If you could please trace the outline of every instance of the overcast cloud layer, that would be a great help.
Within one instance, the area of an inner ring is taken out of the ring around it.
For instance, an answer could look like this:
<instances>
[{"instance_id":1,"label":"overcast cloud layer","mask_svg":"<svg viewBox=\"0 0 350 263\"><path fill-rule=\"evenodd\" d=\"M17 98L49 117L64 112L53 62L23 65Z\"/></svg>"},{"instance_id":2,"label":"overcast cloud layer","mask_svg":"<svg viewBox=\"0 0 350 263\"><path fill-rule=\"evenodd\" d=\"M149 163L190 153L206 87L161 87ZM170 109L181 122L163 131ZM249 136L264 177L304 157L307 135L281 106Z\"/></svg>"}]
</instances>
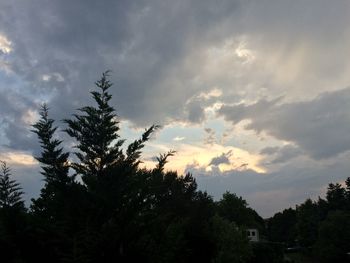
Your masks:
<instances>
[{"instance_id":1,"label":"overcast cloud layer","mask_svg":"<svg viewBox=\"0 0 350 263\"><path fill-rule=\"evenodd\" d=\"M350 65L347 59L350 55L350 1L231 1L198 1L94 1L10 0L0 0L0 157L12 163L29 196L35 194L40 177L34 160L24 162L22 154L33 155L40 150L35 138L30 132L30 125L36 120L38 105L44 101L49 103L52 117L58 120L69 117L75 109L91 101L88 92L104 70L111 69L113 104L129 130L125 134L131 138L138 133L134 129L157 123L164 127L145 154L146 159L170 148L181 150L188 159L177 157L173 168L192 171L198 177L199 185L217 198L227 189L245 196L252 206L265 216L301 201L309 194L314 198L324 193L326 183L337 180L343 181L347 176L350 145Z\"/></svg>"}]
</instances>

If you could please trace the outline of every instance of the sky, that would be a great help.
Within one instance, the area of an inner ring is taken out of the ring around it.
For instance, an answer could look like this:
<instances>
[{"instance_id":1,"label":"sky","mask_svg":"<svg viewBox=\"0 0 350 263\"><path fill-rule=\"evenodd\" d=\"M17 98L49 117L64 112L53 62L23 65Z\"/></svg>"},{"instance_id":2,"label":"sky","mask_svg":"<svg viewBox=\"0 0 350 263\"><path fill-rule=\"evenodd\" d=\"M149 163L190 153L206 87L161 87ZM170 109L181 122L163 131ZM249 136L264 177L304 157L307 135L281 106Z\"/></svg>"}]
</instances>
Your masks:
<instances>
[{"instance_id":1,"label":"sky","mask_svg":"<svg viewBox=\"0 0 350 263\"><path fill-rule=\"evenodd\" d=\"M41 151L31 125L38 120L38 110L43 101L49 105L50 113L60 130L57 136L66 141L67 137L62 131L65 127L61 120L70 117L78 107L93 104L89 92L104 71L111 70L110 79L114 84L110 91L113 96L112 102L121 122L121 134L129 142L139 137L146 127L158 123L162 128L153 136L144 151L142 165L151 168L157 155L174 149L177 153L166 167L170 170L176 170L181 174L189 172L196 177L199 189L205 190L218 201L226 190L242 196L262 217L268 217L281 210L301 203L307 198L324 197L329 182L345 182L350 175L350 26L350 1L344 0L279 1L275 0L193 0L103 1L81 0L69 1L47 0L0 0L0 159L6 161L12 169L13 176L23 185L26 200L38 195L42 182L39 166L34 157Z\"/></svg>"}]
</instances>

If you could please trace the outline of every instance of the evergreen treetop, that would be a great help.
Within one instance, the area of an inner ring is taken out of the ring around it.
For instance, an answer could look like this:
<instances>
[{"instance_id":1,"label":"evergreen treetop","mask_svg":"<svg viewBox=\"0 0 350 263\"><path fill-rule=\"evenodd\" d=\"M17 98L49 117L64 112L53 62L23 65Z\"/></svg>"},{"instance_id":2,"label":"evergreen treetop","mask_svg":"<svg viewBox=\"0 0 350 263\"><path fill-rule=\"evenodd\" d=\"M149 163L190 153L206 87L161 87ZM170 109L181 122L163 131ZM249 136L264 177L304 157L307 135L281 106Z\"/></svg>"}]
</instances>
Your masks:
<instances>
[{"instance_id":1,"label":"evergreen treetop","mask_svg":"<svg viewBox=\"0 0 350 263\"><path fill-rule=\"evenodd\" d=\"M111 94L107 91L113 84L107 79L108 71L102 74L102 78L95 83L99 90L91 92L93 98L97 104L97 107L87 106L77 110L82 114L74 114L72 119L63 120L69 127L64 131L78 142L75 147L80 151L74 153L80 162L74 162L70 165L77 173L81 175L84 182L88 184L92 177L101 176L105 170L110 168L119 159L124 157L120 148L125 140L116 140L120 137L117 133L119 130L117 116L113 107L109 105Z\"/></svg>"},{"instance_id":2,"label":"evergreen treetop","mask_svg":"<svg viewBox=\"0 0 350 263\"><path fill-rule=\"evenodd\" d=\"M101 79L95 83L99 90L90 92L97 106L88 106L78 109L81 114L73 114L73 119L65 119L64 121L68 126L66 133L77 141L77 145L75 146L78 150L75 154L79 162L72 162L71 167L75 170L76 174L80 174L85 184L90 185L94 181L102 176L107 175L112 169L118 165L122 165L130 168L135 169L141 161L139 159L141 154L141 150L144 146L146 141L150 139L151 134L157 130L160 126L153 125L142 134L141 138L136 140L127 146L124 154L122 147L125 141L118 136L119 126L119 122L114 108L109 104L112 96L109 92L109 88L113 85L108 79L108 70L102 74Z\"/></svg>"},{"instance_id":3,"label":"evergreen treetop","mask_svg":"<svg viewBox=\"0 0 350 263\"><path fill-rule=\"evenodd\" d=\"M24 203L22 199L23 192L20 190L22 189L19 184L14 180L10 179L11 173L10 174L10 169L7 165L6 162L0 161L0 208L19 207L24 207Z\"/></svg>"},{"instance_id":4,"label":"evergreen treetop","mask_svg":"<svg viewBox=\"0 0 350 263\"><path fill-rule=\"evenodd\" d=\"M41 156L35 157L42 165L42 174L46 183L67 183L72 180L68 176L68 172L69 168L68 161L69 153L63 152L63 148L59 146L63 142L53 137L58 127L53 127L54 120L49 118L48 113L48 108L46 104L43 104L41 107L40 114L41 118L38 122L33 125L33 132L37 134L42 148Z\"/></svg>"}]
</instances>

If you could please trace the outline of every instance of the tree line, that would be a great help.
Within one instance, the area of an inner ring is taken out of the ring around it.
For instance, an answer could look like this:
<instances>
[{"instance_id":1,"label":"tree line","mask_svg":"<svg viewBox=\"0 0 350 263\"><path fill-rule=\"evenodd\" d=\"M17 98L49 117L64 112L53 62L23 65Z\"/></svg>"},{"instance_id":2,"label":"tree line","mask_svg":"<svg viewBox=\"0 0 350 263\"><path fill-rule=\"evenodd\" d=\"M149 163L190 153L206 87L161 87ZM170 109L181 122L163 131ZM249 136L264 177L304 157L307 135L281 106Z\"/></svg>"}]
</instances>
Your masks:
<instances>
[{"instance_id":1,"label":"tree line","mask_svg":"<svg viewBox=\"0 0 350 263\"><path fill-rule=\"evenodd\" d=\"M303 203L293 208L286 209L281 212L277 213L267 221L268 236L271 241L282 242L292 249L300 250L311 258L314 258L321 262L348 262L350 255L346 255L350 252L350 176L343 185L339 183L329 183L325 199L319 197L317 201L313 201L309 198Z\"/></svg>"},{"instance_id":2,"label":"tree line","mask_svg":"<svg viewBox=\"0 0 350 263\"><path fill-rule=\"evenodd\" d=\"M58 128L50 117L48 107L44 104L40 111L40 119L32 127L39 140L42 151L36 158L40 164L44 184L39 197L31 200L30 208L25 207L20 185L12 179L10 170L6 163L2 163L0 174L0 262L7 262L219 262L253 262L253 249L246 236L245 228L253 226L265 229L263 220L242 198L230 193L225 193L220 201L216 202L205 192L199 191L195 180L191 174L179 175L174 171L165 171L165 166L174 151L160 154L157 159L157 165L152 169L140 168L142 150L152 135L159 127L154 125L145 130L140 138L127 145L119 133L119 123L115 110L110 104L111 96L109 90L112 85L106 71L96 83L96 90L91 92L95 106L84 106L69 118L63 121L66 126L64 132L74 140L74 145L70 152L64 150L62 142L57 135Z\"/></svg>"}]
</instances>

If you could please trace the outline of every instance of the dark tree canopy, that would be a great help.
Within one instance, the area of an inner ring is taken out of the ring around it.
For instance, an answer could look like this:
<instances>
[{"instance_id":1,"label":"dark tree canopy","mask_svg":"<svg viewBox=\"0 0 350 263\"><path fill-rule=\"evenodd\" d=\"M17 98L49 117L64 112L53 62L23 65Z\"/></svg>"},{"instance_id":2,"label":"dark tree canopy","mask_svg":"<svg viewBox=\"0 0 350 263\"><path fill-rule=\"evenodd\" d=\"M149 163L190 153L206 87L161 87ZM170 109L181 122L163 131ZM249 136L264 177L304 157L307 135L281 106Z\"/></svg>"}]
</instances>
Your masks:
<instances>
[{"instance_id":1,"label":"dark tree canopy","mask_svg":"<svg viewBox=\"0 0 350 263\"><path fill-rule=\"evenodd\" d=\"M347 258L346 254L349 252L350 236L350 211L335 210L330 212L325 220L320 223L319 230L319 237L316 244L317 252L320 256L322 262L347 262Z\"/></svg>"},{"instance_id":2,"label":"dark tree canopy","mask_svg":"<svg viewBox=\"0 0 350 263\"><path fill-rule=\"evenodd\" d=\"M345 186L339 183L330 183L328 186L325 200L319 197L317 201L313 201L309 198L302 204L297 206L295 210L291 208L283 211L282 213L278 213L268 220L268 233L272 241L284 242L290 247L301 248L304 254L320 262L347 262L348 258L347 254L349 251L349 236L350 192L350 177L345 180Z\"/></svg>"},{"instance_id":3,"label":"dark tree canopy","mask_svg":"<svg viewBox=\"0 0 350 263\"><path fill-rule=\"evenodd\" d=\"M49 118L49 114L47 105L43 104L40 111L40 120L33 125L33 132L37 134L40 144L42 148L41 156L35 157L41 164L42 170L42 174L46 183L49 184L65 184L72 180L69 178L68 173L69 168L68 161L69 153L64 153L62 147L60 147L61 143L63 142L56 138L55 137L55 133L58 128L53 126L54 120Z\"/></svg>"},{"instance_id":4,"label":"dark tree canopy","mask_svg":"<svg viewBox=\"0 0 350 263\"><path fill-rule=\"evenodd\" d=\"M11 177L10 169L5 162L1 161L0 162L0 208L22 207L24 206L24 204L22 198L23 193L19 183L9 177Z\"/></svg>"},{"instance_id":5,"label":"dark tree canopy","mask_svg":"<svg viewBox=\"0 0 350 263\"><path fill-rule=\"evenodd\" d=\"M277 242L282 242L286 243L290 247L296 246L296 230L297 214L295 209L290 208L278 213L268 220L268 226L269 240Z\"/></svg>"},{"instance_id":6,"label":"dark tree canopy","mask_svg":"<svg viewBox=\"0 0 350 263\"><path fill-rule=\"evenodd\" d=\"M84 182L88 184L96 177L100 177L117 162L124 158L120 148L124 141L119 139L118 131L119 131L117 116L113 107L109 105L112 96L109 94L108 89L113 85L107 78L109 72L104 72L100 80L95 83L99 90L90 92L98 107L86 106L79 109L80 114L74 114L72 119L66 119L64 122L69 126L65 131L72 137L76 139L77 143L76 147L79 151L74 153L80 162L73 162L71 166L77 174L81 175Z\"/></svg>"},{"instance_id":7,"label":"dark tree canopy","mask_svg":"<svg viewBox=\"0 0 350 263\"><path fill-rule=\"evenodd\" d=\"M217 210L219 215L228 220L235 223L240 226L243 226L249 228L257 228L262 232L264 228L264 222L262 218L252 209L248 207L248 203L242 197L238 197L235 193L225 192L222 197L222 198L217 204Z\"/></svg>"}]
</instances>

